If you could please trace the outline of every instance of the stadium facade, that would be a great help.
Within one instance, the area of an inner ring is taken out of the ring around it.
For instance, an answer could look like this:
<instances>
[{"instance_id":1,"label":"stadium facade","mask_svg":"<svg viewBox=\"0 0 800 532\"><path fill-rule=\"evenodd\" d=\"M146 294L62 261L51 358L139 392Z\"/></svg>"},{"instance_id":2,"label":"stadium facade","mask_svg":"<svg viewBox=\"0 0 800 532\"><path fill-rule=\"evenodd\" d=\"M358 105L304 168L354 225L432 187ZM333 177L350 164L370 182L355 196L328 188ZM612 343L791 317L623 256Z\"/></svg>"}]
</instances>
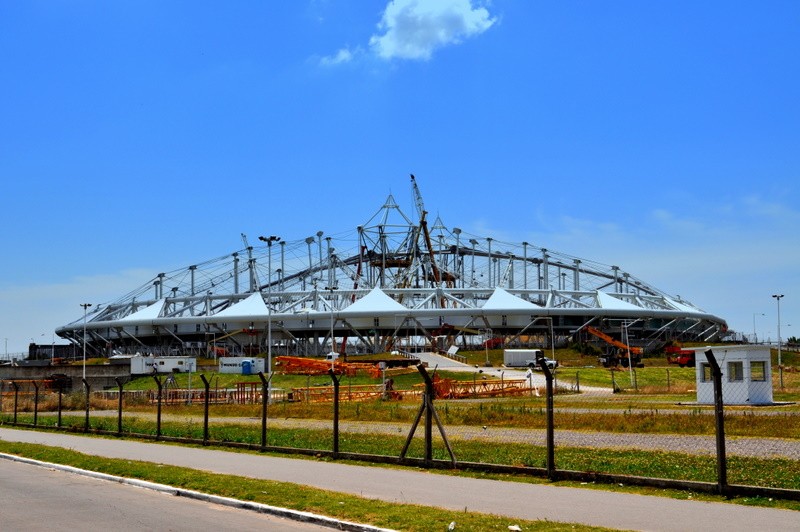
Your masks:
<instances>
[{"instance_id":1,"label":"stadium facade","mask_svg":"<svg viewBox=\"0 0 800 532\"><path fill-rule=\"evenodd\" d=\"M505 242L446 226L439 217L429 223L422 196L412 175L415 217L406 216L392 196L362 225L346 233L327 234L323 232L295 240L263 235L254 246L242 234L243 249L171 272L157 274L152 280L113 302L90 307L77 320L56 330L59 336L97 356L108 356L115 353L194 354L199 355L264 353L318 356L331 351L354 353L491 345L543 345L585 339L587 329L600 330L615 338L653 352L671 340L713 342L726 335L726 322L675 296L669 295L616 266L609 266L531 244Z\"/></svg>"}]
</instances>

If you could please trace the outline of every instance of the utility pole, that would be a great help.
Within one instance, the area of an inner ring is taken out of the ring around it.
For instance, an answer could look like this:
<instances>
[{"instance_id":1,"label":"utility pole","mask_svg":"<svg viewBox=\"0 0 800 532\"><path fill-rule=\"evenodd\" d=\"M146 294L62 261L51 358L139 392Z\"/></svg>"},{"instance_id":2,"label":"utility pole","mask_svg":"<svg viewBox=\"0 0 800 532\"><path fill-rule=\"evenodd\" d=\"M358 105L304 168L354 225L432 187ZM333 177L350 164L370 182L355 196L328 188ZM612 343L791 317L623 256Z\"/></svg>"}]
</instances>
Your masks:
<instances>
[{"instance_id":1,"label":"utility pole","mask_svg":"<svg viewBox=\"0 0 800 532\"><path fill-rule=\"evenodd\" d=\"M776 299L777 303L777 325L778 347L778 366L780 378L780 387L783 388L784 386L783 380L781 343L780 320L780 300L785 296L782 294L773 294L772 297Z\"/></svg>"},{"instance_id":2,"label":"utility pole","mask_svg":"<svg viewBox=\"0 0 800 532\"><path fill-rule=\"evenodd\" d=\"M269 376L271 375L272 359L271 316L271 251L272 243L275 242L280 241L280 237L274 236L275 235L267 237L259 236L259 240L266 243L268 247L268 281L267 285L268 291L268 299L267 304L268 316L267 333L268 331L267 346L267 366L266 370Z\"/></svg>"}]
</instances>

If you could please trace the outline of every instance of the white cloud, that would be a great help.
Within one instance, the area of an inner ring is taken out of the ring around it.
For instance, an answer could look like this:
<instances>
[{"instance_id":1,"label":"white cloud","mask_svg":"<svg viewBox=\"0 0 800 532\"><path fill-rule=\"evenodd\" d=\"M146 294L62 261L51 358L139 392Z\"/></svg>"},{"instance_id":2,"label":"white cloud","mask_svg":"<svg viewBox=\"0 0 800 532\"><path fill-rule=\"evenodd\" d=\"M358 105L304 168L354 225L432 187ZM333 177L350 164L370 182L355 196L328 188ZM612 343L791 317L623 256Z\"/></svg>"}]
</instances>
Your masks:
<instances>
[{"instance_id":1,"label":"white cloud","mask_svg":"<svg viewBox=\"0 0 800 532\"><path fill-rule=\"evenodd\" d=\"M324 66L332 66L350 62L354 57L355 53L348 48L342 48L335 54L331 56L325 56L320 59L320 64ZM358 51L356 49L356 54Z\"/></svg>"},{"instance_id":2,"label":"white cloud","mask_svg":"<svg viewBox=\"0 0 800 532\"><path fill-rule=\"evenodd\" d=\"M372 36L369 43L373 51L380 57L387 60L395 58L428 60L437 48L461 42L465 38L480 34L488 29L496 22L496 18L492 18L486 8L478 6L474 7L472 0L393 0L388 3L378 26L380 33Z\"/></svg>"}]
</instances>

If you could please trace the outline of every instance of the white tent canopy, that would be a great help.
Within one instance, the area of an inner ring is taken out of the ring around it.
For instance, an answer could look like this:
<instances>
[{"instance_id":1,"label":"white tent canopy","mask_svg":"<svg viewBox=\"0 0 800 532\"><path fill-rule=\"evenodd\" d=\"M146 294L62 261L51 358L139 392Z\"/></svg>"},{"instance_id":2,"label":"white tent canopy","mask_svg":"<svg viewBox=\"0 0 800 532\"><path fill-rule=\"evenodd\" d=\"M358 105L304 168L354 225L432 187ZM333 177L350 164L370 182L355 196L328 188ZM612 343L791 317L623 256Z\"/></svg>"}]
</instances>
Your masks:
<instances>
[{"instance_id":1,"label":"white tent canopy","mask_svg":"<svg viewBox=\"0 0 800 532\"><path fill-rule=\"evenodd\" d=\"M215 314L215 317L221 317L228 318L235 317L239 318L262 317L268 315L268 309L260 293L256 292L243 300Z\"/></svg>"},{"instance_id":2,"label":"white tent canopy","mask_svg":"<svg viewBox=\"0 0 800 532\"><path fill-rule=\"evenodd\" d=\"M393 299L378 287L375 287L363 297L346 308L344 312L383 312L406 311L409 309Z\"/></svg>"},{"instance_id":3,"label":"white tent canopy","mask_svg":"<svg viewBox=\"0 0 800 532\"><path fill-rule=\"evenodd\" d=\"M120 321L149 320L154 319L159 317L164 306L165 300L161 299L150 305L131 314L120 319Z\"/></svg>"},{"instance_id":4,"label":"white tent canopy","mask_svg":"<svg viewBox=\"0 0 800 532\"><path fill-rule=\"evenodd\" d=\"M597 298L600 308L611 310L642 310L642 308L619 299L606 293L597 290Z\"/></svg>"},{"instance_id":5,"label":"white tent canopy","mask_svg":"<svg viewBox=\"0 0 800 532\"><path fill-rule=\"evenodd\" d=\"M503 289L498 287L493 292L482 307L482 308L487 310L506 309L540 309L541 307L517 297Z\"/></svg>"}]
</instances>

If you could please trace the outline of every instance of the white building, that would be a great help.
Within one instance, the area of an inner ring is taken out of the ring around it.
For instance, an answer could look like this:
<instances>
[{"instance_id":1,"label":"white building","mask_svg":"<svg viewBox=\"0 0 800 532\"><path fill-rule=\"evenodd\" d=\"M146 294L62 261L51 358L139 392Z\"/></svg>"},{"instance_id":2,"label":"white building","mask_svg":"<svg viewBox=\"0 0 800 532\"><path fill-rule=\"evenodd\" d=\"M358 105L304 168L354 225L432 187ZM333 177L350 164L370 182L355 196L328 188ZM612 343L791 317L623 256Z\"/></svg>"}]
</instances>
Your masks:
<instances>
[{"instance_id":1,"label":"white building","mask_svg":"<svg viewBox=\"0 0 800 532\"><path fill-rule=\"evenodd\" d=\"M773 396L770 351L769 346L745 345L695 347L697 398L699 404L714 404L714 391L711 367L705 354L706 350L711 350L719 365L722 373L722 389L723 403L731 405L764 405L773 403Z\"/></svg>"},{"instance_id":2,"label":"white building","mask_svg":"<svg viewBox=\"0 0 800 532\"><path fill-rule=\"evenodd\" d=\"M134 356L131 359L131 375L138 375L159 374L170 373L182 373L195 371L197 366L195 357L178 356L170 357Z\"/></svg>"}]
</instances>

